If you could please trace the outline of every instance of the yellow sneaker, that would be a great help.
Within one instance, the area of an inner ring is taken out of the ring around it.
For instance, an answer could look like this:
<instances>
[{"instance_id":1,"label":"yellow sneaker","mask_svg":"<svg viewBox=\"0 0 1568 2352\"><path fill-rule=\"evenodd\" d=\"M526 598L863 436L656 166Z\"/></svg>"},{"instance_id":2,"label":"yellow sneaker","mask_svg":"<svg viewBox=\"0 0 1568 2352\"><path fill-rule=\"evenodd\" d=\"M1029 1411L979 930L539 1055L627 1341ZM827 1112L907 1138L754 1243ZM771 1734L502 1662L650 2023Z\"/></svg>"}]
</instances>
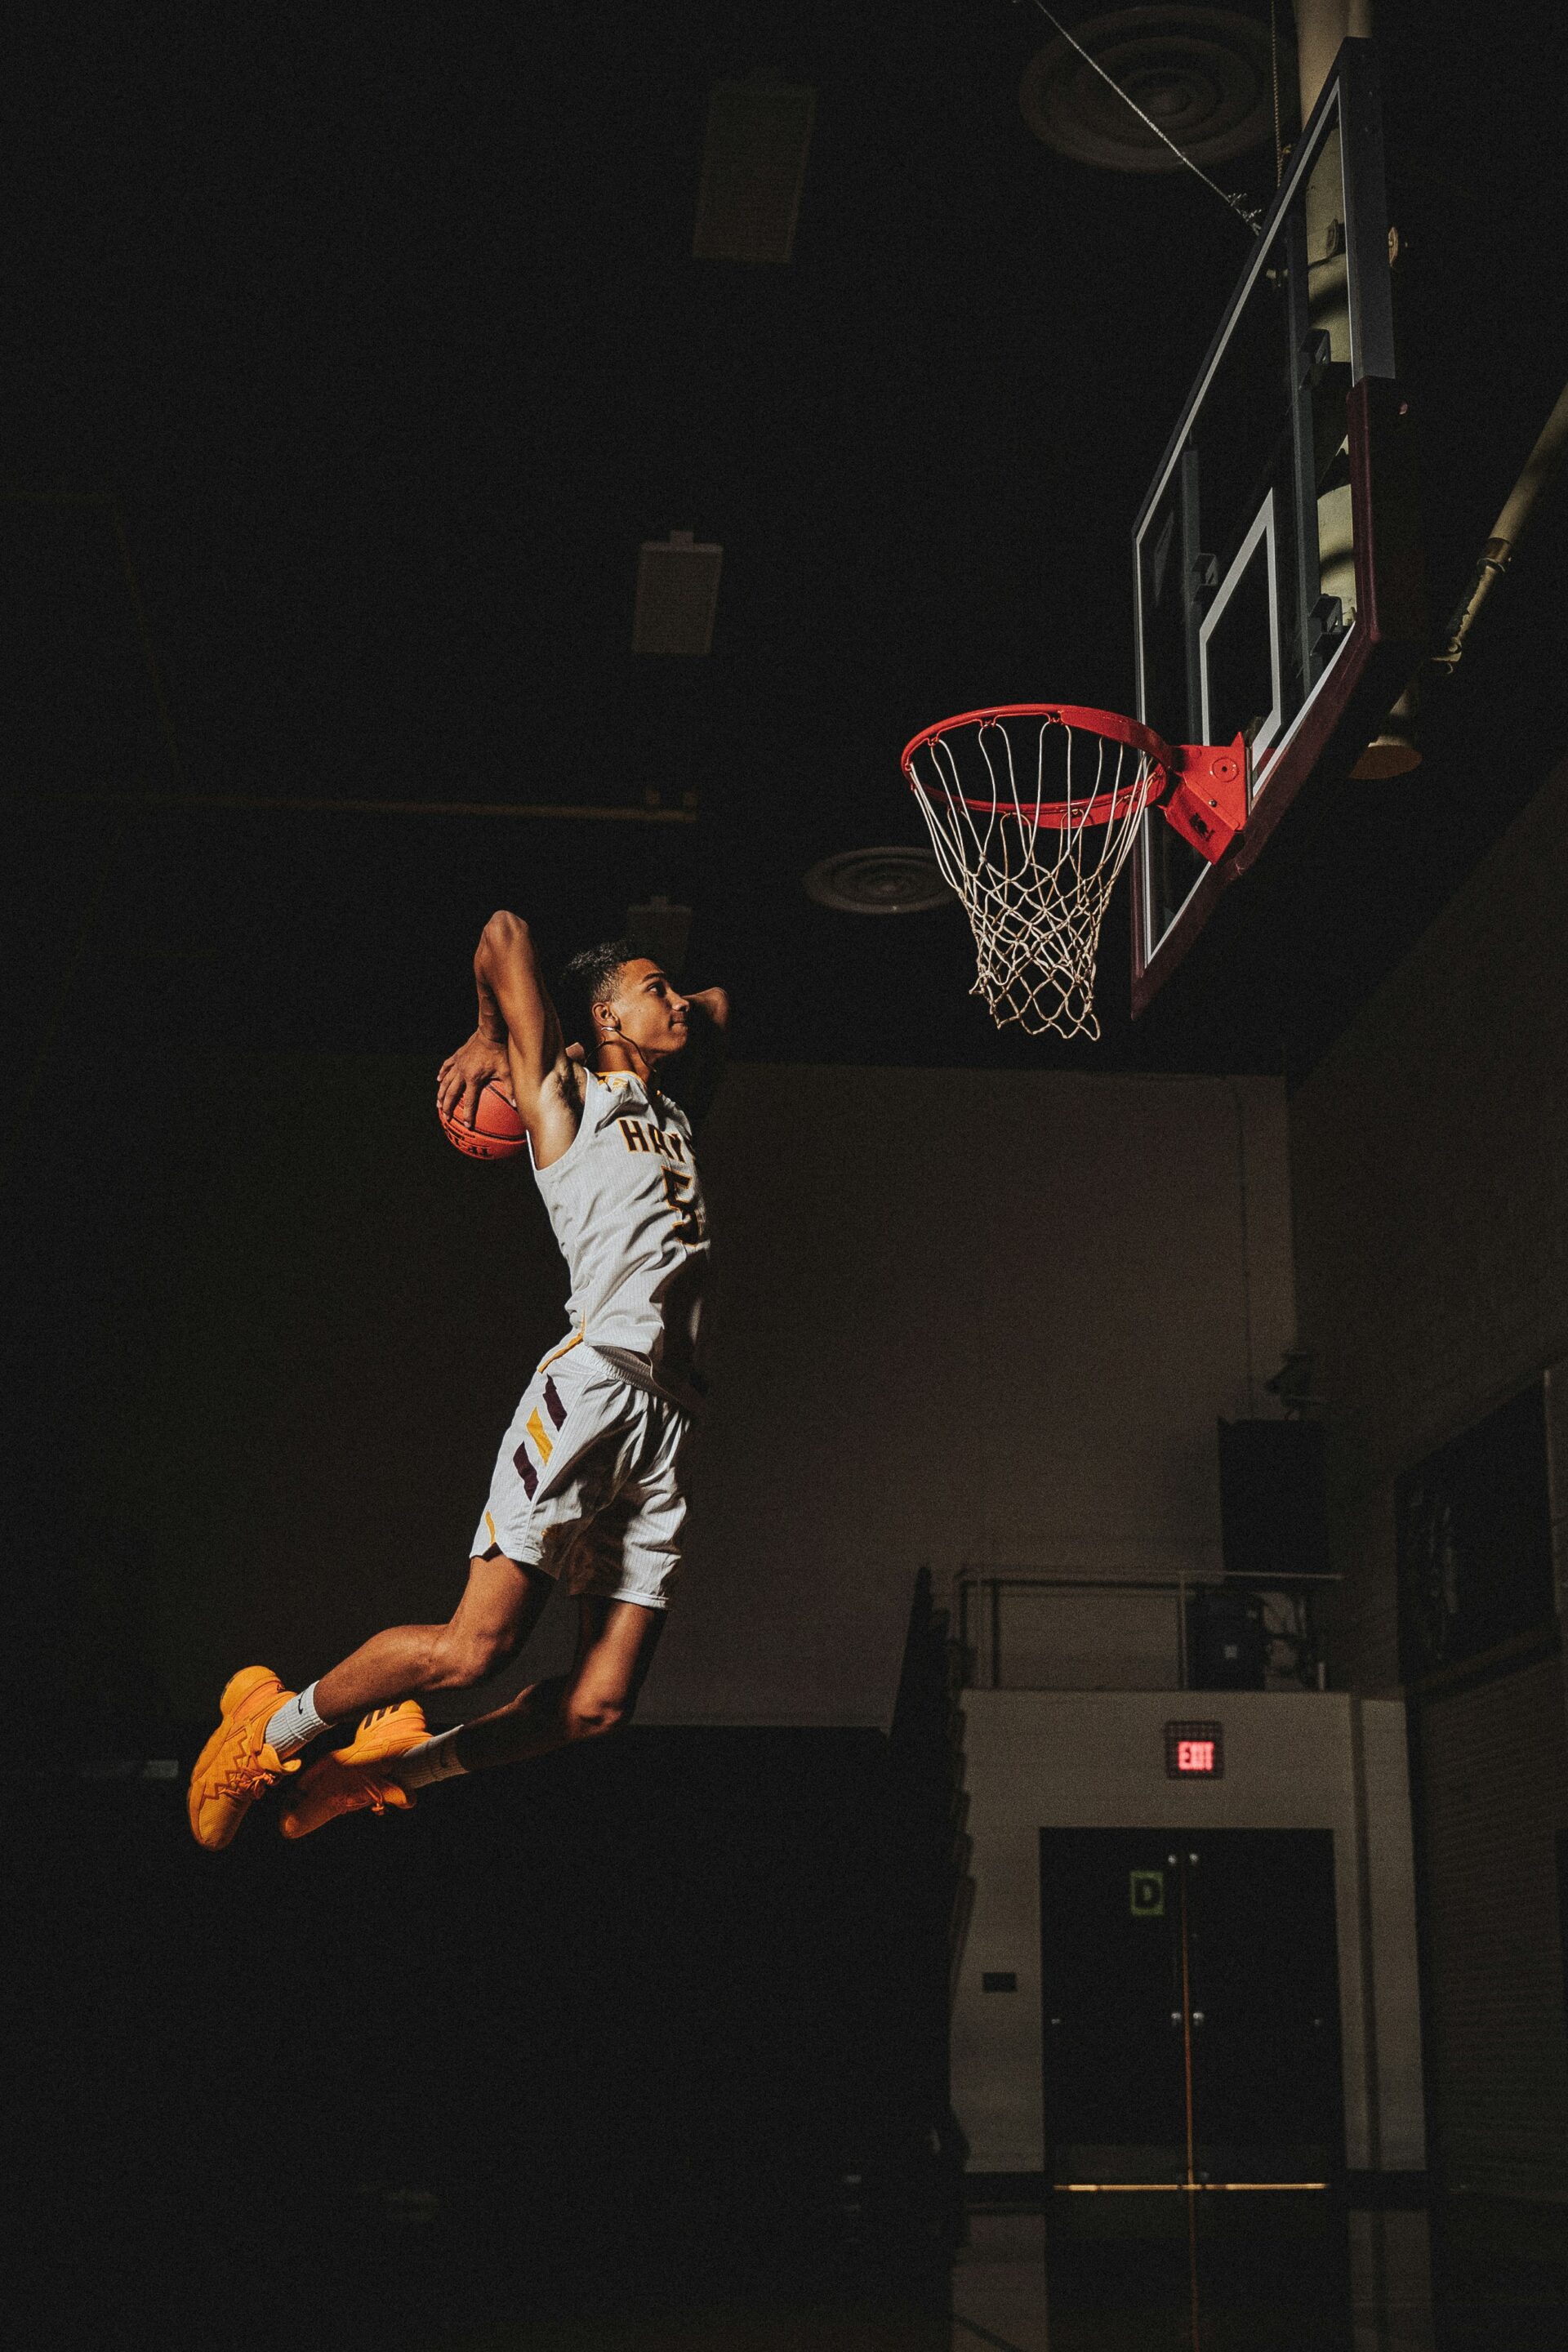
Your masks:
<instances>
[{"instance_id":1,"label":"yellow sneaker","mask_svg":"<svg viewBox=\"0 0 1568 2352\"><path fill-rule=\"evenodd\" d=\"M284 1835L294 1840L304 1836L341 1815L368 1808L380 1815L389 1807L404 1811L414 1806L414 1795L374 1769L405 1753L429 1737L423 1711L417 1702L411 1700L374 1711L363 1719L351 1744L331 1752L305 1773L279 1822Z\"/></svg>"},{"instance_id":2,"label":"yellow sneaker","mask_svg":"<svg viewBox=\"0 0 1568 2352\"><path fill-rule=\"evenodd\" d=\"M294 1696L269 1669L257 1665L242 1670L228 1680L220 1697L220 1724L203 1748L193 1773L188 1792L188 1813L193 1834L205 1849L219 1851L231 1842L251 1803L281 1776L300 1770L298 1759L284 1762L264 1739L266 1726L278 1708Z\"/></svg>"}]
</instances>

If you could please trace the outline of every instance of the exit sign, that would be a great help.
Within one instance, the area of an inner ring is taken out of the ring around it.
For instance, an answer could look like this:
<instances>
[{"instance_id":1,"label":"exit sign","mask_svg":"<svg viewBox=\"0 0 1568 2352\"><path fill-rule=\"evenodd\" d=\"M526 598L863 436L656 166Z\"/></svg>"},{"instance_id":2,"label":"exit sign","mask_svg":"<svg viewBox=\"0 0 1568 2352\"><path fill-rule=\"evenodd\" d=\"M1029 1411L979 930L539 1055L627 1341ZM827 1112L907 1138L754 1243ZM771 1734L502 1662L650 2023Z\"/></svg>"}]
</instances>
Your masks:
<instances>
[{"instance_id":1,"label":"exit sign","mask_svg":"<svg viewBox=\"0 0 1568 2352\"><path fill-rule=\"evenodd\" d=\"M1166 1774L1173 1779L1213 1779L1224 1776L1223 1728L1217 1721L1167 1722L1164 1728Z\"/></svg>"}]
</instances>

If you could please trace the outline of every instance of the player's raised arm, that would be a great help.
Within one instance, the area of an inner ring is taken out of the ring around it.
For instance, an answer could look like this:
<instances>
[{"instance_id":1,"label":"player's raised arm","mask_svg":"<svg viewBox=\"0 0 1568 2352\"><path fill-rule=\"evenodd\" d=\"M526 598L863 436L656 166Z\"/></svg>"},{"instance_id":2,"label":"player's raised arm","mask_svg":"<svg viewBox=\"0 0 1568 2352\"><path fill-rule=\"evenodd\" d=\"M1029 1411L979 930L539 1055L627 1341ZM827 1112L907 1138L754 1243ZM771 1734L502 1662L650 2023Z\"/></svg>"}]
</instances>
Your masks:
<instances>
[{"instance_id":1,"label":"player's raised arm","mask_svg":"<svg viewBox=\"0 0 1568 2352\"><path fill-rule=\"evenodd\" d=\"M471 1038L441 1066L437 1102L444 1116L471 1120L485 1084L494 1082L510 1096L531 1128L538 1116L542 1090L562 1057L563 1044L559 1018L540 974L528 924L510 911L499 910L486 925L474 956L479 1019Z\"/></svg>"},{"instance_id":2,"label":"player's raised arm","mask_svg":"<svg viewBox=\"0 0 1568 2352\"><path fill-rule=\"evenodd\" d=\"M557 1013L540 973L532 939L526 921L503 909L492 916L483 930L475 958L475 976L479 992L482 1020L492 1010L504 1028L508 1041L514 1097L524 1118L531 1117L532 1102L560 1060L564 1042Z\"/></svg>"},{"instance_id":3,"label":"player's raised arm","mask_svg":"<svg viewBox=\"0 0 1568 2352\"><path fill-rule=\"evenodd\" d=\"M717 1032L722 1033L728 1029L730 1015L730 1002L727 991L718 986L693 992L688 1000L689 1003L700 1007Z\"/></svg>"}]
</instances>

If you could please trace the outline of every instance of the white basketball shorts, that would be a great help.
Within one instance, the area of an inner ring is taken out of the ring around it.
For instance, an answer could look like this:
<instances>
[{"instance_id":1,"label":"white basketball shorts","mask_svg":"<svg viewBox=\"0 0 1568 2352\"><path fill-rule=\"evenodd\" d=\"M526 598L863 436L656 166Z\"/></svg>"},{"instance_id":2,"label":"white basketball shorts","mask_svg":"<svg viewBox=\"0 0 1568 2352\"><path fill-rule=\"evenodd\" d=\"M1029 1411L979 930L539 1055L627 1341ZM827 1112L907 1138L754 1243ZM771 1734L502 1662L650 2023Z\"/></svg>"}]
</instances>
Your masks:
<instances>
[{"instance_id":1,"label":"white basketball shorts","mask_svg":"<svg viewBox=\"0 0 1568 2352\"><path fill-rule=\"evenodd\" d=\"M664 1609L679 1563L687 1504L681 1470L691 1421L679 1407L627 1381L587 1345L578 1344L544 1361L532 1377L500 1448L487 1505L472 1541L475 1557L495 1547L518 1563L567 1577L571 1591Z\"/></svg>"}]
</instances>

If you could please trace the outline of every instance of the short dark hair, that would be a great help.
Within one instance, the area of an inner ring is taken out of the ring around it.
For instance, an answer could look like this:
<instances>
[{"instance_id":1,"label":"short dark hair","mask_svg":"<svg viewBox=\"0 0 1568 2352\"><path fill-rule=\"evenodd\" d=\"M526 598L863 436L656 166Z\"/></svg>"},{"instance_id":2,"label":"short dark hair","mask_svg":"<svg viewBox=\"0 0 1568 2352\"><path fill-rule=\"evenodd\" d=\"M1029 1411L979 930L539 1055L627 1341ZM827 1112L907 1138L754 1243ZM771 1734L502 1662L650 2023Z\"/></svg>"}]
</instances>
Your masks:
<instances>
[{"instance_id":1,"label":"short dark hair","mask_svg":"<svg viewBox=\"0 0 1568 2352\"><path fill-rule=\"evenodd\" d=\"M629 941L624 938L599 943L573 956L563 968L561 977L562 1012L567 1024L567 1042L593 1043L592 1007L612 997L619 972L637 953Z\"/></svg>"}]
</instances>

